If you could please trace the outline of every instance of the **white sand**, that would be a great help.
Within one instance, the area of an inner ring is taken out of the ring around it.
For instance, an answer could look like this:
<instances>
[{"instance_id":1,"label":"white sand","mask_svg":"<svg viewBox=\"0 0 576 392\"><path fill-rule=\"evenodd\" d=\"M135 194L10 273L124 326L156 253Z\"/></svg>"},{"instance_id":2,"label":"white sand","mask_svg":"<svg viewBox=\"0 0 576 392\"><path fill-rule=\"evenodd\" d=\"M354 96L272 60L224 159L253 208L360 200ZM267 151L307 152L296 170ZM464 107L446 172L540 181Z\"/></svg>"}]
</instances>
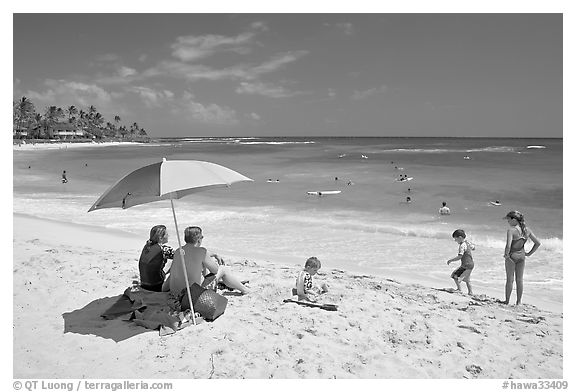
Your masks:
<instances>
[{"instance_id":1,"label":"white sand","mask_svg":"<svg viewBox=\"0 0 576 392\"><path fill-rule=\"evenodd\" d=\"M521 378L563 378L563 314L525 305L517 307L500 305L489 298L477 299L383 277L365 276L328 268L320 271L318 278L332 287L325 300L340 307L336 313L281 302L290 295L298 267L275 264L270 260L224 256L237 276L249 280L253 293L247 296L230 296L226 313L214 322L191 326L169 336L160 337L158 333L118 320L106 321L98 315L138 277L137 261L144 239L120 233L14 215L13 303L14 307L14 378L160 378L167 379L218 378L366 378L409 379L481 378L490 379Z\"/></svg>"},{"instance_id":2,"label":"white sand","mask_svg":"<svg viewBox=\"0 0 576 392\"><path fill-rule=\"evenodd\" d=\"M101 143L93 142L71 142L53 141L55 142L41 143L24 143L19 145L14 143L13 147L13 151L27 151L42 150L65 149L71 148L102 147L116 146L129 145L140 145L144 143L132 142L99 142Z\"/></svg>"}]
</instances>

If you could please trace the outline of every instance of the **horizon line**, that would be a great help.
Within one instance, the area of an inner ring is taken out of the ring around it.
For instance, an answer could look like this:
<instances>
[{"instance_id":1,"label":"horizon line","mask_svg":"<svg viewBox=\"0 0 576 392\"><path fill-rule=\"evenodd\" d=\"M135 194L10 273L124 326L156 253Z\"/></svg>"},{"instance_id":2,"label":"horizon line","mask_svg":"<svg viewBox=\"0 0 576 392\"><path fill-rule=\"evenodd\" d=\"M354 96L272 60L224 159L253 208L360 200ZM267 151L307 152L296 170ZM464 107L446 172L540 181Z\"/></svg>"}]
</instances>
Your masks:
<instances>
[{"instance_id":1,"label":"horizon line","mask_svg":"<svg viewBox=\"0 0 576 392\"><path fill-rule=\"evenodd\" d=\"M323 135L319 136L301 135L280 136L268 135L238 135L234 136L216 135L207 136L209 135L198 136L194 135L178 136L148 136L152 139L183 138L260 138L441 138L446 139L450 138L459 139L563 139L563 137L525 136L445 136L361 136L345 136L341 135L337 136Z\"/></svg>"}]
</instances>

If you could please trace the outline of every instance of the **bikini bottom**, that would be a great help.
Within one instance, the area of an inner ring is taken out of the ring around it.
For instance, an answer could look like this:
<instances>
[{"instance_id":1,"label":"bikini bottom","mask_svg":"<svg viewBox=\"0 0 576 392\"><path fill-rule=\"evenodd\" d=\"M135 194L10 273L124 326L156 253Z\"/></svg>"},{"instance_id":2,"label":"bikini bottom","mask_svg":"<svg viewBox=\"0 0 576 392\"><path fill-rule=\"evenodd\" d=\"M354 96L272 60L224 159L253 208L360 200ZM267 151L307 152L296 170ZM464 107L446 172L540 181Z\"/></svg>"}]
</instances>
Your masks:
<instances>
[{"instance_id":1,"label":"bikini bottom","mask_svg":"<svg viewBox=\"0 0 576 392\"><path fill-rule=\"evenodd\" d=\"M523 252L511 252L509 256L512 261L516 264L518 264L525 261L525 253Z\"/></svg>"}]
</instances>

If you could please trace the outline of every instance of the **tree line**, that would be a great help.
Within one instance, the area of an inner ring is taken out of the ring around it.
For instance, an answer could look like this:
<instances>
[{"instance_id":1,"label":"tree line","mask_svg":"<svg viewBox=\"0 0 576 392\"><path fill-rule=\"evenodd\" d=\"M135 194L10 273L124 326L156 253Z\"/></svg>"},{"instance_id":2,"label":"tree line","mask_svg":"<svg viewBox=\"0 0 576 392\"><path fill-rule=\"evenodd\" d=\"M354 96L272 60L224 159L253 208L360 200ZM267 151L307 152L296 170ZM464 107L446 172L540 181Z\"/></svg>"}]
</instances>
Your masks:
<instances>
[{"instance_id":1,"label":"tree line","mask_svg":"<svg viewBox=\"0 0 576 392\"><path fill-rule=\"evenodd\" d=\"M135 122L128 127L122 124L120 116L115 115L113 122L107 121L92 104L85 110L72 105L64 109L56 106L47 106L42 113L37 112L35 106L31 100L24 96L17 101L13 101L13 138L46 139L53 137L53 131L60 125L64 123L69 124L75 129L83 131L85 138L100 140L105 139L118 139L127 140L148 138L147 132Z\"/></svg>"}]
</instances>

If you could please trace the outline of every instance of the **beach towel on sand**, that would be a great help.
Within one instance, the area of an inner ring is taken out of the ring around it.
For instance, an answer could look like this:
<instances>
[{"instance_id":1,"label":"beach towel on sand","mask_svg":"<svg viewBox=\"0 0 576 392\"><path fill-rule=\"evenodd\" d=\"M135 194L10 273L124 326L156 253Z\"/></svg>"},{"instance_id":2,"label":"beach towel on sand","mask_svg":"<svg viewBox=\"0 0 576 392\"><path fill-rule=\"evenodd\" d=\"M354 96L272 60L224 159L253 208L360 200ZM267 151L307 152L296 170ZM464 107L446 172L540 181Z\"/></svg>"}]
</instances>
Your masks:
<instances>
[{"instance_id":1,"label":"beach towel on sand","mask_svg":"<svg viewBox=\"0 0 576 392\"><path fill-rule=\"evenodd\" d=\"M338 310L337 305L331 304L323 304L310 302L306 301L302 301L291 299L286 299L282 302L287 303L295 303L303 306L319 308L324 310L331 311L336 311Z\"/></svg>"},{"instance_id":2,"label":"beach towel on sand","mask_svg":"<svg viewBox=\"0 0 576 392\"><path fill-rule=\"evenodd\" d=\"M182 312L179 301L168 292L155 292L146 290L139 287L129 287L124 292L121 298L100 316L106 319L121 319L132 322L149 329L159 329L161 336L174 333L178 330L192 324L188 315L191 312Z\"/></svg>"}]
</instances>

